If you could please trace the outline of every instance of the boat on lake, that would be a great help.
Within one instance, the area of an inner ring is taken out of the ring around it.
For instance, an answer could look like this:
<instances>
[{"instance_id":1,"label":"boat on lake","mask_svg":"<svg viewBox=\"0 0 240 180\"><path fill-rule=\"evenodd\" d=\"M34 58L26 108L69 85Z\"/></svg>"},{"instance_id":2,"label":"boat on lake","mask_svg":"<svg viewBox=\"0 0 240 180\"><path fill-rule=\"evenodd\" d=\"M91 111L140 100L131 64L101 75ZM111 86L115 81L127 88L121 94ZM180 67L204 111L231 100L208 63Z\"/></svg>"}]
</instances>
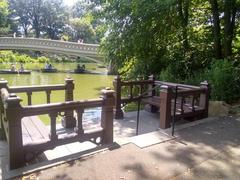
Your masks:
<instances>
[{"instance_id":1,"label":"boat on lake","mask_svg":"<svg viewBox=\"0 0 240 180\"><path fill-rule=\"evenodd\" d=\"M75 69L73 73L79 74L84 73L85 73L85 69L79 68L80 69Z\"/></svg>"},{"instance_id":2,"label":"boat on lake","mask_svg":"<svg viewBox=\"0 0 240 180\"><path fill-rule=\"evenodd\" d=\"M99 68L106 68L106 66L99 64L96 66Z\"/></svg>"},{"instance_id":3,"label":"boat on lake","mask_svg":"<svg viewBox=\"0 0 240 180\"><path fill-rule=\"evenodd\" d=\"M55 68L53 68L49 69L51 68L45 69L46 68L42 69L41 68L41 72L46 73L57 73L59 71Z\"/></svg>"},{"instance_id":4,"label":"boat on lake","mask_svg":"<svg viewBox=\"0 0 240 180\"><path fill-rule=\"evenodd\" d=\"M16 71L15 71L3 69L1 71L0 69L0 74L31 74L31 71L30 70Z\"/></svg>"},{"instance_id":5,"label":"boat on lake","mask_svg":"<svg viewBox=\"0 0 240 180\"><path fill-rule=\"evenodd\" d=\"M80 74L85 73L85 67L84 63L81 67L80 64L78 64L76 69L74 69L73 73L75 73Z\"/></svg>"}]
</instances>

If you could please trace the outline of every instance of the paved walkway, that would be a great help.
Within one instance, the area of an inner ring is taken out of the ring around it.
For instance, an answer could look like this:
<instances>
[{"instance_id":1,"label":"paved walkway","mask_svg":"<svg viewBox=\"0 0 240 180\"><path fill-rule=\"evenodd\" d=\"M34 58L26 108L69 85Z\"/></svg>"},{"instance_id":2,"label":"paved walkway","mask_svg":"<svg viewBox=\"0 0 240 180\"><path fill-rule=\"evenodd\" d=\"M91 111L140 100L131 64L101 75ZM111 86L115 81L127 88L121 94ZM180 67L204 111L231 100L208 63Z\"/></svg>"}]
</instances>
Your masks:
<instances>
[{"instance_id":1,"label":"paved walkway","mask_svg":"<svg viewBox=\"0 0 240 180\"><path fill-rule=\"evenodd\" d=\"M73 161L51 168L31 174L27 177L43 179L81 179L110 179L114 180L121 179L134 180L149 179L153 180L158 179L239 179L240 175L240 121L234 118L226 118L222 117L203 121L205 123L194 124L190 127L180 128L176 133L176 139L172 139L161 143L141 148L132 143L125 144L119 148L102 152ZM151 139L141 137L143 142Z\"/></svg>"}]
</instances>

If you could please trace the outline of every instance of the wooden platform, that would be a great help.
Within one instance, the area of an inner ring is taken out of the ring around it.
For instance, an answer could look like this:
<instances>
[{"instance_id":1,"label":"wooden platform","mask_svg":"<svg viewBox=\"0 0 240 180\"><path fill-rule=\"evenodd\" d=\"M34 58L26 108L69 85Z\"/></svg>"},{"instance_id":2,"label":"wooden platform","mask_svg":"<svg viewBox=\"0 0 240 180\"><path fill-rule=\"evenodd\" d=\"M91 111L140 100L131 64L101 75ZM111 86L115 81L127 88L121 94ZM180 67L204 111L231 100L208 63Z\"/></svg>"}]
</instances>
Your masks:
<instances>
[{"instance_id":1,"label":"wooden platform","mask_svg":"<svg viewBox=\"0 0 240 180\"><path fill-rule=\"evenodd\" d=\"M21 122L22 122L22 132L23 142L23 146L28 145L39 143L46 142L50 140L49 136L50 132L46 126L44 124L39 118L38 116L31 116L29 117L24 117Z\"/></svg>"}]
</instances>

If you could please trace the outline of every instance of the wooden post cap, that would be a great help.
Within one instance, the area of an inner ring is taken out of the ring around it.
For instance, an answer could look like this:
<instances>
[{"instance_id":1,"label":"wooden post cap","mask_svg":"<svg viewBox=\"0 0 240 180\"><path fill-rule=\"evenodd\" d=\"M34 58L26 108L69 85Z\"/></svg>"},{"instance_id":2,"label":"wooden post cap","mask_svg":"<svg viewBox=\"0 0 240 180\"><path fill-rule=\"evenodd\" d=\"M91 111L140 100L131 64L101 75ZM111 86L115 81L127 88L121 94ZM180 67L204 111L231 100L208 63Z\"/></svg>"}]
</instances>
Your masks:
<instances>
[{"instance_id":1,"label":"wooden post cap","mask_svg":"<svg viewBox=\"0 0 240 180\"><path fill-rule=\"evenodd\" d=\"M112 89L108 87L102 90L101 91L102 95L108 94L112 94L116 91L112 90L110 90Z\"/></svg>"},{"instance_id":2,"label":"wooden post cap","mask_svg":"<svg viewBox=\"0 0 240 180\"><path fill-rule=\"evenodd\" d=\"M67 77L66 79L65 77L65 82L70 83L68 82L73 82L74 81L71 77Z\"/></svg>"},{"instance_id":3,"label":"wooden post cap","mask_svg":"<svg viewBox=\"0 0 240 180\"><path fill-rule=\"evenodd\" d=\"M116 76L115 75L115 80L120 80L121 78L119 74Z\"/></svg>"},{"instance_id":4,"label":"wooden post cap","mask_svg":"<svg viewBox=\"0 0 240 180\"><path fill-rule=\"evenodd\" d=\"M205 86L209 86L208 80L207 82L206 80L202 82L201 81L200 85Z\"/></svg>"},{"instance_id":5,"label":"wooden post cap","mask_svg":"<svg viewBox=\"0 0 240 180\"><path fill-rule=\"evenodd\" d=\"M14 93L10 93L12 94L9 94L9 96L6 100L6 101L8 105L8 107L17 106L21 104L19 103L23 100Z\"/></svg>"},{"instance_id":6,"label":"wooden post cap","mask_svg":"<svg viewBox=\"0 0 240 180\"><path fill-rule=\"evenodd\" d=\"M8 81L2 78L0 80L0 86L6 86L8 83Z\"/></svg>"},{"instance_id":7,"label":"wooden post cap","mask_svg":"<svg viewBox=\"0 0 240 180\"><path fill-rule=\"evenodd\" d=\"M162 91L167 90L171 89L171 87L166 85L161 85L160 88L161 91L164 90Z\"/></svg>"},{"instance_id":8,"label":"wooden post cap","mask_svg":"<svg viewBox=\"0 0 240 180\"><path fill-rule=\"evenodd\" d=\"M18 96L14 93L10 93L9 96L10 98L14 98Z\"/></svg>"}]
</instances>

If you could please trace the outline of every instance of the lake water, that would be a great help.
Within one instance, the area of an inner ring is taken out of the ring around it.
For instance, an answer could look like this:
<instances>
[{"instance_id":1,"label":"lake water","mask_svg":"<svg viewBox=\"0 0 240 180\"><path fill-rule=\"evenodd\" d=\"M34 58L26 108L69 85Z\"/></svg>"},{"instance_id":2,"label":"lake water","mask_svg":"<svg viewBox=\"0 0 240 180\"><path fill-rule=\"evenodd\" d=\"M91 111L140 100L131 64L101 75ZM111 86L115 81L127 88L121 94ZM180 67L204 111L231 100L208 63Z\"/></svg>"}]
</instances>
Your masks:
<instances>
[{"instance_id":1,"label":"lake water","mask_svg":"<svg viewBox=\"0 0 240 180\"><path fill-rule=\"evenodd\" d=\"M103 74L82 74L60 73L43 73L34 71L29 75L24 75L4 74L0 74L0 78L3 78L9 82L9 86L15 86L38 85L62 84L64 84L64 78L71 77L74 81L75 86L74 93L74 100L90 99L94 98L98 98L100 95L100 90L106 87L112 87L112 82L115 76L110 76ZM63 70L67 71L75 69L77 65L76 63L56 63L52 65L59 70ZM33 93L32 100L33 104L39 104L46 103L46 97L45 93ZM60 102L64 101L65 96L64 95L64 91L53 91L51 95L51 102ZM93 63L85 63L86 69L92 71L106 73L106 69L101 68L97 68L97 64ZM43 68L44 64L34 64L24 64L25 69L38 69ZM23 100L23 104L26 104L26 94L18 94ZM8 65L0 64L0 69L4 68L9 67L9 63Z\"/></svg>"}]
</instances>

